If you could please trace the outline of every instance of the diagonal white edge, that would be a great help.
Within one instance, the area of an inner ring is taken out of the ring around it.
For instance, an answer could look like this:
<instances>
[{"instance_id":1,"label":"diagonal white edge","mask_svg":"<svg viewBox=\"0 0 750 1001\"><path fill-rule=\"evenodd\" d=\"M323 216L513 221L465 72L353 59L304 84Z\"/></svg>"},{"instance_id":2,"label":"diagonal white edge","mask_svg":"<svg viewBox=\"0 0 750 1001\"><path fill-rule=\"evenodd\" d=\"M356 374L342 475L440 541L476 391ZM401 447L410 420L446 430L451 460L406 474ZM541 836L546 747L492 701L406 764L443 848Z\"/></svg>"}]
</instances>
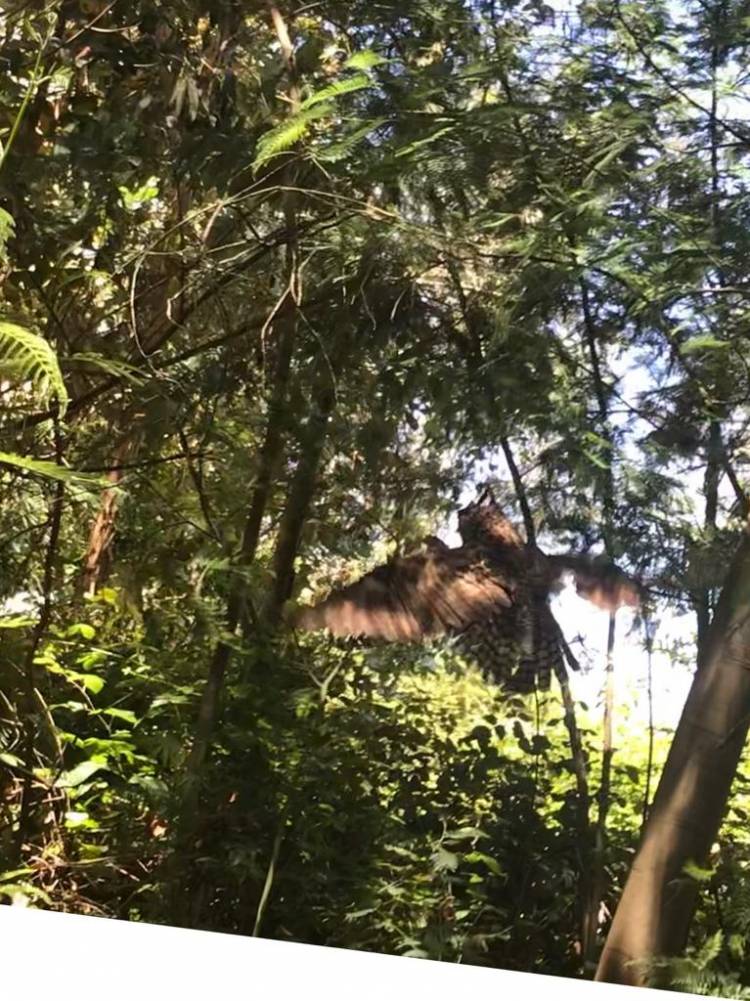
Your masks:
<instances>
[{"instance_id":1,"label":"diagonal white edge","mask_svg":"<svg viewBox=\"0 0 750 1001\"><path fill-rule=\"evenodd\" d=\"M0 908L0 952L2 997L25 1001L48 997L61 1001L171 1001L254 999L261 1001L285 1001L303 997L307 1001L416 1001L423 998L433 1001L524 999L628 1001L664 998L664 991L585 982L568 979L259 939L28 909L3 904ZM699 998L693 994L681 994L686 998Z\"/></svg>"}]
</instances>

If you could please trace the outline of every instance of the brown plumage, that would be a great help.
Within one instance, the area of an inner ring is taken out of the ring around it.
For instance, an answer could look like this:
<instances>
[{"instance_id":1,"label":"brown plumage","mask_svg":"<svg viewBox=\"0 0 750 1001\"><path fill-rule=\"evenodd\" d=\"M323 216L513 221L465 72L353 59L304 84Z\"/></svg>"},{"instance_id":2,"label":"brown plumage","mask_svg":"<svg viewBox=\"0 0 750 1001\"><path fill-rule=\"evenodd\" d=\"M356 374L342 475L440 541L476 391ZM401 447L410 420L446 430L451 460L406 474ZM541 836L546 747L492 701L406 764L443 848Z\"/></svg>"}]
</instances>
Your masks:
<instances>
[{"instance_id":1,"label":"brown plumage","mask_svg":"<svg viewBox=\"0 0 750 1001\"><path fill-rule=\"evenodd\" d=\"M579 594L603 608L611 609L639 603L639 586L618 568L584 556L547 556L535 546L526 545L487 489L476 501L459 512L459 529L464 545L452 549L435 538L426 539L421 551L392 560L314 606L299 610L293 625L305 630L328 629L333 635L361 637L399 642L418 641L443 634L453 638L460 653L478 664L492 679L514 690L528 691L535 685L548 689L552 671L563 663L563 639L547 602L565 572L573 572Z\"/></svg>"}]
</instances>

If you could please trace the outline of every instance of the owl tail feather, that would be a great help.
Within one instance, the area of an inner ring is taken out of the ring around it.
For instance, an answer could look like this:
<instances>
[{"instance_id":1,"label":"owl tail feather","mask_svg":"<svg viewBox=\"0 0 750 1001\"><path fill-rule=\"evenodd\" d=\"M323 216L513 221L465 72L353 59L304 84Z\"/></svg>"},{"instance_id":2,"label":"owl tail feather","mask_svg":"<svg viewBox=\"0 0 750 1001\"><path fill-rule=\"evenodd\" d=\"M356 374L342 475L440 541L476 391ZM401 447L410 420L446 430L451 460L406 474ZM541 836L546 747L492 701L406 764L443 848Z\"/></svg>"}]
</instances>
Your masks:
<instances>
[{"instance_id":1,"label":"owl tail feather","mask_svg":"<svg viewBox=\"0 0 750 1001\"><path fill-rule=\"evenodd\" d=\"M522 694L533 691L535 687L539 690L546 691L550 688L552 675L564 670L563 640L559 627L546 603L537 606L533 611L530 626L530 635L522 644L522 651L517 669L505 683L508 690Z\"/></svg>"}]
</instances>

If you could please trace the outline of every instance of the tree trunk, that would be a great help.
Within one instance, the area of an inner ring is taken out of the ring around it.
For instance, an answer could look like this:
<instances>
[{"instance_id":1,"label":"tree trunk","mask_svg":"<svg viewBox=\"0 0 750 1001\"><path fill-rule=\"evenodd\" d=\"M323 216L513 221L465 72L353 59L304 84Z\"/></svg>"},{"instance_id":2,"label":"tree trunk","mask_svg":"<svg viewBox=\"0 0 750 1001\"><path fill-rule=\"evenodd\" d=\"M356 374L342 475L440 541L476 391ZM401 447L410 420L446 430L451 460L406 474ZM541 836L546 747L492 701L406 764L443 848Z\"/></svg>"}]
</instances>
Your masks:
<instances>
[{"instance_id":1,"label":"tree trunk","mask_svg":"<svg viewBox=\"0 0 750 1001\"><path fill-rule=\"evenodd\" d=\"M287 288L267 322L279 328L272 394L269 401L265 436L259 455L259 466L245 524L239 559L240 566L247 567L254 561L263 519L275 473L282 454L284 442L283 429L288 386L297 333L298 310L301 297L298 252L297 220L294 165L289 165L283 173L287 188L281 199L287 237ZM194 739L187 763L180 826L190 828L198 801L198 782L209 748L219 711L219 700L231 654L231 641L220 640L214 649L199 709ZM270 16L277 35L289 79L288 93L291 115L299 109L300 97L293 46L285 23L275 3L268 3ZM225 617L225 629L228 636L234 636L240 621L244 597L244 583L239 578L230 590Z\"/></svg>"},{"instance_id":2,"label":"tree trunk","mask_svg":"<svg viewBox=\"0 0 750 1001\"><path fill-rule=\"evenodd\" d=\"M83 579L83 587L86 594L91 595L105 582L111 570L119 499L116 489L108 488L102 491L100 506L91 528L84 562ZM127 435L115 449L113 456L113 468L106 477L112 488L119 486L123 473L122 466L130 453L133 439Z\"/></svg>"},{"instance_id":3,"label":"tree trunk","mask_svg":"<svg viewBox=\"0 0 750 1001\"><path fill-rule=\"evenodd\" d=\"M597 798L597 820L592 832L593 838L589 895L585 902L582 937L582 950L584 971L594 971L596 964L601 908L607 885L606 870L607 822L611 798L611 777L614 749L612 735L614 708L614 660L616 613L610 612L608 624L604 693L601 777Z\"/></svg>"},{"instance_id":4,"label":"tree trunk","mask_svg":"<svg viewBox=\"0 0 750 1001\"><path fill-rule=\"evenodd\" d=\"M715 546L715 537L717 528L718 498L719 485L722 471L722 461L723 447L720 423L714 419L710 425L707 447L707 460L703 491L705 499L704 532L704 544L709 547ZM700 587L694 599L697 625L697 663L700 670L704 660L711 619L711 587Z\"/></svg>"},{"instance_id":5,"label":"tree trunk","mask_svg":"<svg viewBox=\"0 0 750 1001\"><path fill-rule=\"evenodd\" d=\"M677 955L684 949L697 898L698 884L683 872L688 861L704 864L721 824L750 723L750 526L746 526L745 533L728 574L709 633L703 667L695 676L674 738L647 823L596 972L595 980L642 986L649 977L643 963L654 957Z\"/></svg>"},{"instance_id":6,"label":"tree trunk","mask_svg":"<svg viewBox=\"0 0 750 1001\"><path fill-rule=\"evenodd\" d=\"M274 582L264 609L263 619L272 627L278 624L285 603L292 594L294 579L294 565L304 524L315 487L320 459L325 442L329 418L334 405L335 395L332 387L323 393L316 403L302 439L299 461L292 481L288 499L280 524L273 559Z\"/></svg>"},{"instance_id":7,"label":"tree trunk","mask_svg":"<svg viewBox=\"0 0 750 1001\"><path fill-rule=\"evenodd\" d=\"M260 535L261 524L270 493L274 475L282 454L284 410L296 332L296 306L283 314L273 393L269 403L265 436L260 450L258 471L247 515L238 563L245 568L253 563ZM196 782L205 761L218 713L219 699L231 653L231 641L219 640L214 650L200 704L194 740L186 768L186 813L192 813L196 803ZM225 630L228 635L234 635L240 620L244 594L244 581L239 577L230 590L225 617Z\"/></svg>"}]
</instances>

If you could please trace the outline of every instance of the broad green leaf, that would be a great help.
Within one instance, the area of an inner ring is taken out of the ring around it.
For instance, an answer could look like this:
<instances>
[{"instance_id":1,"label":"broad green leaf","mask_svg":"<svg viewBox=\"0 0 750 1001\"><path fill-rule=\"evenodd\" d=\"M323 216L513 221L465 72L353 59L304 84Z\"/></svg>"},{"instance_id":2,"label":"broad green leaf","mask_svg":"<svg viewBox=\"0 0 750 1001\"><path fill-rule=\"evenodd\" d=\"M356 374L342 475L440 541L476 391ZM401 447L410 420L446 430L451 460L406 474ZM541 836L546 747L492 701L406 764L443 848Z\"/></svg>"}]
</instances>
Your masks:
<instances>
[{"instance_id":1,"label":"broad green leaf","mask_svg":"<svg viewBox=\"0 0 750 1001\"><path fill-rule=\"evenodd\" d=\"M94 774L105 767L105 763L89 760L82 762L69 771L63 772L57 780L56 785L61 788L73 788L83 783Z\"/></svg>"},{"instance_id":2,"label":"broad green leaf","mask_svg":"<svg viewBox=\"0 0 750 1001\"><path fill-rule=\"evenodd\" d=\"M105 684L105 680L97 675L79 672L63 666L46 653L35 658L35 662L51 673L64 677L69 683L77 685L94 694L100 693Z\"/></svg>"},{"instance_id":3,"label":"broad green leaf","mask_svg":"<svg viewBox=\"0 0 750 1001\"><path fill-rule=\"evenodd\" d=\"M362 50L353 54L344 64L345 69L367 70L392 61L372 50Z\"/></svg>"},{"instance_id":4,"label":"broad green leaf","mask_svg":"<svg viewBox=\"0 0 750 1001\"><path fill-rule=\"evenodd\" d=\"M499 876L503 875L503 868L493 857L482 852L476 851L472 851L465 856L466 862L481 863L491 872L495 875Z\"/></svg>"},{"instance_id":5,"label":"broad green leaf","mask_svg":"<svg viewBox=\"0 0 750 1001\"><path fill-rule=\"evenodd\" d=\"M175 693L174 694L162 695L155 698L152 702L150 708L155 709L167 705L178 705L189 704L194 701L194 697L185 694Z\"/></svg>"},{"instance_id":6,"label":"broad green leaf","mask_svg":"<svg viewBox=\"0 0 750 1001\"><path fill-rule=\"evenodd\" d=\"M98 676L91 674L83 673L78 675L77 680L85 689L93 694L98 694L103 688L105 684L105 680Z\"/></svg>"},{"instance_id":7,"label":"broad green leaf","mask_svg":"<svg viewBox=\"0 0 750 1001\"><path fill-rule=\"evenodd\" d=\"M93 604L104 604L112 606L116 606L118 599L118 591L110 587L102 587L95 593L91 595L85 595L84 599Z\"/></svg>"},{"instance_id":8,"label":"broad green leaf","mask_svg":"<svg viewBox=\"0 0 750 1001\"><path fill-rule=\"evenodd\" d=\"M96 636L96 631L94 627L87 623L75 623L66 629L65 634L70 637L79 635L85 639L92 639Z\"/></svg>"},{"instance_id":9,"label":"broad green leaf","mask_svg":"<svg viewBox=\"0 0 750 1001\"><path fill-rule=\"evenodd\" d=\"M73 810L65 812L65 827L70 830L78 830L82 829L95 830L99 828L99 824L84 811L74 811Z\"/></svg>"},{"instance_id":10,"label":"broad green leaf","mask_svg":"<svg viewBox=\"0 0 750 1001\"><path fill-rule=\"evenodd\" d=\"M115 718L134 725L138 722L137 718L133 712L129 710L119 709L120 708L111 707L97 710L97 713Z\"/></svg>"}]
</instances>

